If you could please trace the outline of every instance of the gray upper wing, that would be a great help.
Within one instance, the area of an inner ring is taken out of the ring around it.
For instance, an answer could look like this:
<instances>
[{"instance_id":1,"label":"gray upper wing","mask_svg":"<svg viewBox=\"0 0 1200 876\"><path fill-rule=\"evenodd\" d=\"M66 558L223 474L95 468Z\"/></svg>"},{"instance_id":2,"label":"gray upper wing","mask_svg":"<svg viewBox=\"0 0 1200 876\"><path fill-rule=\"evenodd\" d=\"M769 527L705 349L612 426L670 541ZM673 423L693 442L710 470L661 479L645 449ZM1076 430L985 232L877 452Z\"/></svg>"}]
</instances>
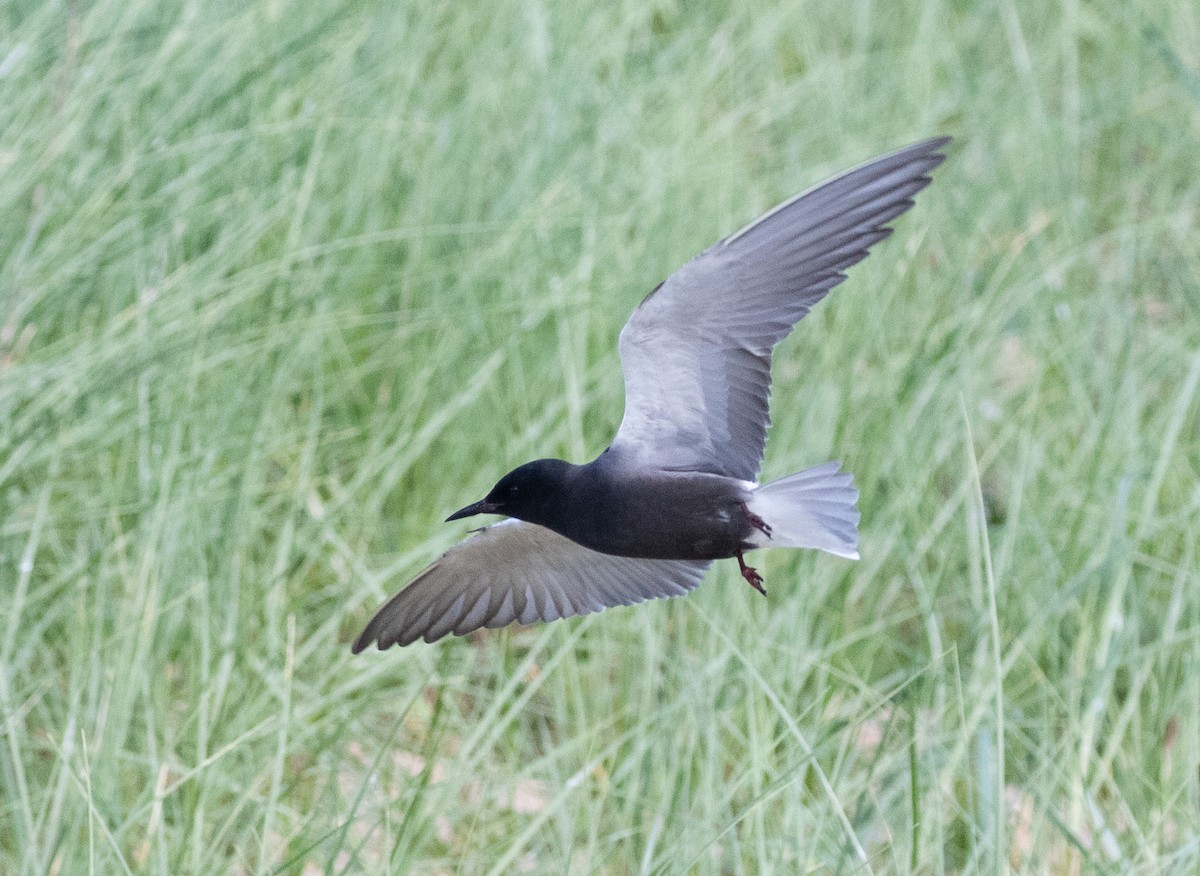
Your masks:
<instances>
[{"instance_id":1,"label":"gray upper wing","mask_svg":"<svg viewBox=\"0 0 1200 876\"><path fill-rule=\"evenodd\" d=\"M886 225L913 205L913 197L930 182L929 173L945 159L940 151L950 140L944 137L925 141L876 159L797 196L702 253L676 271L641 303L621 332L619 347L626 388L625 414L613 444L643 464L660 468L705 471L753 481L761 464L769 418L770 359L773 349L827 292L844 279L846 270L867 256L869 247L891 234Z\"/></svg>"},{"instance_id":2,"label":"gray upper wing","mask_svg":"<svg viewBox=\"0 0 1200 876\"><path fill-rule=\"evenodd\" d=\"M430 643L449 634L462 635L483 628L497 628L515 622L549 621L657 598L683 595L698 585L709 562L637 559L599 554L541 526L511 519L487 527L447 551L379 611L353 645L355 654L377 641L380 651L394 644L407 645L421 638Z\"/></svg>"}]
</instances>

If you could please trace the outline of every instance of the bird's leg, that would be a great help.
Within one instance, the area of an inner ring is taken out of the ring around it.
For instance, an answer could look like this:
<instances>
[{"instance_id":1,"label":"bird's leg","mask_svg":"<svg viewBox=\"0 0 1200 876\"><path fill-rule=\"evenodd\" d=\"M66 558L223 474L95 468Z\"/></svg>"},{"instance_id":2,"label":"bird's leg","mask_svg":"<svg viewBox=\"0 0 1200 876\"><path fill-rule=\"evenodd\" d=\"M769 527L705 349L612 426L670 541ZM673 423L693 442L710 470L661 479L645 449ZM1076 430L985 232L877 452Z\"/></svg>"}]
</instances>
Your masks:
<instances>
[{"instance_id":1,"label":"bird's leg","mask_svg":"<svg viewBox=\"0 0 1200 876\"><path fill-rule=\"evenodd\" d=\"M747 504L742 502L741 507L751 525L758 529L769 539L772 534L772 528L761 517L750 511Z\"/></svg>"},{"instance_id":2,"label":"bird's leg","mask_svg":"<svg viewBox=\"0 0 1200 876\"><path fill-rule=\"evenodd\" d=\"M736 555L742 575L751 586L765 597L767 594L764 588L762 576L753 568L746 564L741 550L739 550Z\"/></svg>"}]
</instances>

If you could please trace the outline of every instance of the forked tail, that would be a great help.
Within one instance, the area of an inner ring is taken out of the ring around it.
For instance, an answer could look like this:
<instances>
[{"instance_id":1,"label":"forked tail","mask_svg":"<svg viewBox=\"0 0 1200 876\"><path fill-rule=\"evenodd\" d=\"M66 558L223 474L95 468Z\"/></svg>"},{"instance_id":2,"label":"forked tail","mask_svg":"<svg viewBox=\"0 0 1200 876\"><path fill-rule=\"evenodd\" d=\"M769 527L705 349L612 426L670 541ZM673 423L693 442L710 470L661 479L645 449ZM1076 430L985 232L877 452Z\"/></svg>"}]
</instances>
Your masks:
<instances>
[{"instance_id":1,"label":"forked tail","mask_svg":"<svg viewBox=\"0 0 1200 876\"><path fill-rule=\"evenodd\" d=\"M764 521L770 531L770 536L757 532L751 540L755 547L779 546L820 549L845 558L858 559L857 528L861 516L857 507L858 491L853 485L853 474L841 471L837 461L820 465L756 488L747 504L748 509Z\"/></svg>"}]
</instances>

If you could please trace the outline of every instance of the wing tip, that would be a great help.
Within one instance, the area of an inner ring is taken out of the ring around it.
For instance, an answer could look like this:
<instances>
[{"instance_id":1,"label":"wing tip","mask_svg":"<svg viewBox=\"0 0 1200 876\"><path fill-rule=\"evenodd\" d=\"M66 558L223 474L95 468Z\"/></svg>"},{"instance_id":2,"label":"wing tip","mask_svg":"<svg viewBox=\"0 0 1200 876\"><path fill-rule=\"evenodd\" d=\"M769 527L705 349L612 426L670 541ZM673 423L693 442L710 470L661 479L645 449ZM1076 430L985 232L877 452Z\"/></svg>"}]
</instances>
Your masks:
<instances>
[{"instance_id":1,"label":"wing tip","mask_svg":"<svg viewBox=\"0 0 1200 876\"><path fill-rule=\"evenodd\" d=\"M912 143L870 159L856 166L816 184L777 205L732 234L718 241L714 248L725 248L734 244L778 214L813 195L842 183L872 169L887 168L889 174L905 169L905 178L912 182L919 182L913 196L932 182L931 173L944 162L947 156L941 150L953 142L953 136L940 135ZM910 197L908 207L913 203ZM906 211L907 207L896 215Z\"/></svg>"},{"instance_id":2,"label":"wing tip","mask_svg":"<svg viewBox=\"0 0 1200 876\"><path fill-rule=\"evenodd\" d=\"M357 655L368 649L372 643L378 642L379 650L383 650L385 646L379 632L378 621L382 611L378 611L351 645L350 650L353 655Z\"/></svg>"},{"instance_id":3,"label":"wing tip","mask_svg":"<svg viewBox=\"0 0 1200 876\"><path fill-rule=\"evenodd\" d=\"M378 651L386 650L398 643L399 638L395 636L388 636L379 632L375 627L374 621L371 621L350 647L352 655L358 655L369 649L373 643Z\"/></svg>"},{"instance_id":4,"label":"wing tip","mask_svg":"<svg viewBox=\"0 0 1200 876\"><path fill-rule=\"evenodd\" d=\"M910 153L926 155L930 158L936 158L939 165L946 157L944 150L955 141L951 135L937 135L911 144L898 150L898 154Z\"/></svg>"},{"instance_id":5,"label":"wing tip","mask_svg":"<svg viewBox=\"0 0 1200 876\"><path fill-rule=\"evenodd\" d=\"M922 172L921 179L926 180L926 185L933 179L928 175L946 160L949 146L954 142L954 137L947 135L940 135L920 142L908 148L916 150L916 154L923 156L928 165Z\"/></svg>"}]
</instances>

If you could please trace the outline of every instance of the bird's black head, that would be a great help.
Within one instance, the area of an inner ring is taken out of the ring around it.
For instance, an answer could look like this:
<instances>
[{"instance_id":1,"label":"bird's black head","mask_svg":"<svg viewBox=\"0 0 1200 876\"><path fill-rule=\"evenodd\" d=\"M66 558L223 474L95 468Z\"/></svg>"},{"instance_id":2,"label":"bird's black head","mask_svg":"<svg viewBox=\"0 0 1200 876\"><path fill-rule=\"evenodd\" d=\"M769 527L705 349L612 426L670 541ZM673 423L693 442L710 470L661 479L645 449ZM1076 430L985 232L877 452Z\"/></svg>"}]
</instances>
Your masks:
<instances>
[{"instance_id":1,"label":"bird's black head","mask_svg":"<svg viewBox=\"0 0 1200 876\"><path fill-rule=\"evenodd\" d=\"M576 467L564 461L555 459L541 459L523 465L505 475L493 488L484 499L463 508L448 517L447 522L483 513L500 514L535 523L545 523L564 500L569 472Z\"/></svg>"}]
</instances>

